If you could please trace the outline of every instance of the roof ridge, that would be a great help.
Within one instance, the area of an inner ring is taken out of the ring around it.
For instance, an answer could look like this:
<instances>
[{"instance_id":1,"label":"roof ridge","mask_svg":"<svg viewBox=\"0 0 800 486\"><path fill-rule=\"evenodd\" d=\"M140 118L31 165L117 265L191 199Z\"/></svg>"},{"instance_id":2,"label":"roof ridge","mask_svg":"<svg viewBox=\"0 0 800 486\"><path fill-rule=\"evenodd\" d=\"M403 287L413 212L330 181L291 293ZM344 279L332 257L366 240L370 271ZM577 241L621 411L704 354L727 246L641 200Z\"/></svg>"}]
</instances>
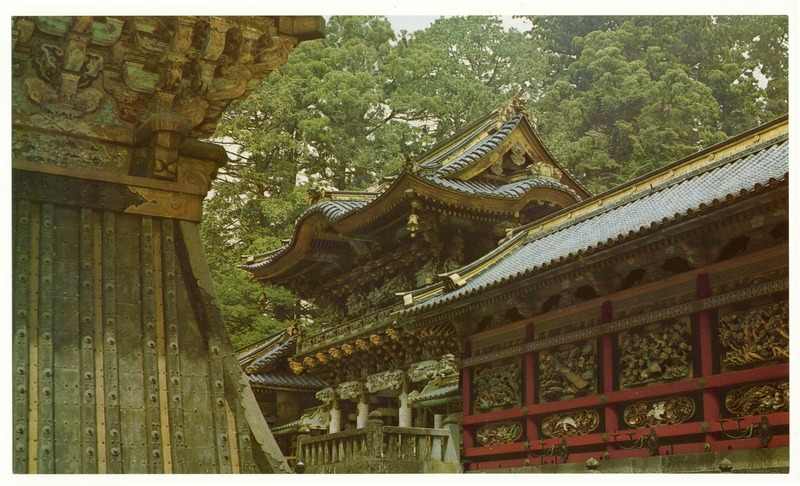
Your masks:
<instances>
[{"instance_id":1,"label":"roof ridge","mask_svg":"<svg viewBox=\"0 0 800 486\"><path fill-rule=\"evenodd\" d=\"M450 175L463 169L470 166L474 162L481 160L484 155L499 145L502 140L519 124L524 115L520 114L511 117L498 129L493 133L481 140L474 146L467 151L445 165L440 166L435 172L442 176ZM483 153L478 152L483 151Z\"/></svg>"},{"instance_id":2,"label":"roof ridge","mask_svg":"<svg viewBox=\"0 0 800 486\"><path fill-rule=\"evenodd\" d=\"M289 336L290 337L270 350L266 350L263 355L251 362L245 369L245 371L251 373L264 371L262 369L271 364L284 355L289 348L297 342L297 334Z\"/></svg>"},{"instance_id":3,"label":"roof ridge","mask_svg":"<svg viewBox=\"0 0 800 486\"><path fill-rule=\"evenodd\" d=\"M764 145L735 153L716 162L678 176L662 184L619 200L609 205L597 208L577 218L540 232L531 233L534 228L542 224L541 220L522 227L515 230L515 234L507 241L475 262L449 273L459 273L461 278L467 279L467 285L492 265L499 264L529 245L583 224L589 221L644 200L669 189L696 179L704 175L713 173L737 162L742 162L762 152L766 152L772 149L780 149L788 140L788 135L774 138ZM412 292L413 297L422 299L411 307L399 311L400 316L418 312L431 307L431 300L443 295L443 283L438 283ZM528 275L542 266L537 264L489 284L478 286L484 291L489 286L495 286L502 282ZM680 214L690 211L696 206L708 205L706 202L698 203L687 201ZM459 295L468 295L472 292L458 294L463 287L441 301L449 302ZM596 247L609 239L605 239L589 244L579 252ZM749 192L764 182L759 181L745 189ZM781 175L779 180L783 180L788 172L788 164L785 172ZM737 196L742 191L735 191ZM642 229L641 225L637 231Z\"/></svg>"}]
</instances>

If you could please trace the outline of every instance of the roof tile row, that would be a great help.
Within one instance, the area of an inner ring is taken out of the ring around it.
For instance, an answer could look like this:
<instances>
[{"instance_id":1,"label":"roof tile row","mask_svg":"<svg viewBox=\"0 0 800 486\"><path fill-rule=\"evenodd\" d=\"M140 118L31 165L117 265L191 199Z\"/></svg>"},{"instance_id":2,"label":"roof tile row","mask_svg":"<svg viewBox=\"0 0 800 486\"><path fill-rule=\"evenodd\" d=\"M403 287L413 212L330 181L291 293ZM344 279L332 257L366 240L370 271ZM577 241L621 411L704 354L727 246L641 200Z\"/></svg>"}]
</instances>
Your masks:
<instances>
[{"instance_id":1,"label":"roof tile row","mask_svg":"<svg viewBox=\"0 0 800 486\"><path fill-rule=\"evenodd\" d=\"M727 198L745 193L776 180L782 180L788 175L789 141L783 141L757 152L635 198L621 205L601 208L587 217L568 226L543 235L533 235L521 243L515 239L506 243L519 245L497 263L470 279L466 285L450 293L438 294L407 309L399 312L403 314L417 313L532 273L549 264L575 255L619 238L668 221Z\"/></svg>"}]
</instances>

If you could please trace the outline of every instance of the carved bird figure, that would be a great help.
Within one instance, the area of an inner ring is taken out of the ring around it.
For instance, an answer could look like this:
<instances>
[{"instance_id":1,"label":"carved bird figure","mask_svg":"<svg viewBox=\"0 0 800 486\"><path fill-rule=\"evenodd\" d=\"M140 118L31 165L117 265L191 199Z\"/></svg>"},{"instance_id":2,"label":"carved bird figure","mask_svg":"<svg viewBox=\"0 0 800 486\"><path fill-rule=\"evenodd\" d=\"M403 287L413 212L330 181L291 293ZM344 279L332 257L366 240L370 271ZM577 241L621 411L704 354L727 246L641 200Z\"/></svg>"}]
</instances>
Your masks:
<instances>
[{"instance_id":1,"label":"carved bird figure","mask_svg":"<svg viewBox=\"0 0 800 486\"><path fill-rule=\"evenodd\" d=\"M657 420L663 420L665 412L666 401L661 401L654 404L652 408L647 412L647 417L653 417Z\"/></svg>"},{"instance_id":2,"label":"carved bird figure","mask_svg":"<svg viewBox=\"0 0 800 486\"><path fill-rule=\"evenodd\" d=\"M573 417L569 416L568 416L561 418L556 424L556 428L564 426L563 427L564 431L568 433L568 426L571 426L573 428L577 428L577 425Z\"/></svg>"},{"instance_id":3,"label":"carved bird figure","mask_svg":"<svg viewBox=\"0 0 800 486\"><path fill-rule=\"evenodd\" d=\"M555 356L554 361L554 370L563 376L578 389L582 389L588 385L588 382L580 377L579 375L565 366Z\"/></svg>"}]
</instances>

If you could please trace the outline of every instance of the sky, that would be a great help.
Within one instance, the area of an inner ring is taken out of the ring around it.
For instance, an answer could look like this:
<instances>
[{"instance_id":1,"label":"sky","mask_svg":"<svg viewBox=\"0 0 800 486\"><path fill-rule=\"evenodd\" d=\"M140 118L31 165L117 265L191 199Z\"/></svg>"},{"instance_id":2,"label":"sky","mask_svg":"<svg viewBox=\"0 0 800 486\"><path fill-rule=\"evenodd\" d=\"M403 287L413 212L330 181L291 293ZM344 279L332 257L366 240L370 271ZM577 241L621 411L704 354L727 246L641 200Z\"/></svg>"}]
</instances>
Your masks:
<instances>
[{"instance_id":1,"label":"sky","mask_svg":"<svg viewBox=\"0 0 800 486\"><path fill-rule=\"evenodd\" d=\"M441 16L435 15L386 15L396 33L405 30L412 32L424 29ZM507 29L514 28L521 30L526 30L531 24L523 19L514 19L512 15L502 15L503 24Z\"/></svg>"}]
</instances>

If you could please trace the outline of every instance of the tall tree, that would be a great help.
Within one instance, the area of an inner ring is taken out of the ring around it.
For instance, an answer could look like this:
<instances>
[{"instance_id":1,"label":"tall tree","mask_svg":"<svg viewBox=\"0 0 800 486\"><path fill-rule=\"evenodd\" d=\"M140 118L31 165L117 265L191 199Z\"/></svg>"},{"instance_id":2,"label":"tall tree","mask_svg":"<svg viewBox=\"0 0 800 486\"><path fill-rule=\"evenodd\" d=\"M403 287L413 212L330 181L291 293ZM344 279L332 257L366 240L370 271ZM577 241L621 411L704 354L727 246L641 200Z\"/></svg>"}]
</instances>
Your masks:
<instances>
[{"instance_id":1,"label":"tall tree","mask_svg":"<svg viewBox=\"0 0 800 486\"><path fill-rule=\"evenodd\" d=\"M206 214L202 229L212 271L219 287L221 299L234 343L240 346L252 338L283 327L288 320L305 318L320 325L320 317L313 307L280 288L270 287L260 288L249 283L245 272L234 267L240 255L258 254L280 247L283 240L291 236L293 223L308 205L306 189L313 184L344 189L363 189L381 174L395 170L403 160L405 133L416 115L391 107L385 72L395 38L389 22L384 17L334 17L329 20L325 40L301 43L282 68L274 73L248 99L233 103L218 127L217 138L235 144L233 160L223 169L205 208Z\"/></svg>"},{"instance_id":2,"label":"tall tree","mask_svg":"<svg viewBox=\"0 0 800 486\"><path fill-rule=\"evenodd\" d=\"M278 248L292 233L294 222L308 205L306 192L310 185L332 186L341 190L361 190L380 177L398 169L405 157L413 158L525 88L545 142L558 159L593 192L599 192L786 112L788 28L787 17L529 17L534 27L527 33L504 29L498 17L442 17L425 30L396 36L385 17L331 17L325 39L301 43L282 68L271 75L248 99L232 104L218 128L218 139L232 143L232 161L221 172L207 205L202 233L234 343L240 346L286 326L287 321L302 318L321 326L325 319L312 306L280 288L259 287L248 282L247 274L235 267L241 255L257 254Z\"/></svg>"},{"instance_id":3,"label":"tall tree","mask_svg":"<svg viewBox=\"0 0 800 486\"><path fill-rule=\"evenodd\" d=\"M528 17L534 25L528 35L550 57L551 81L535 101L534 109L540 116L540 130L548 145L569 170L596 193L784 113L788 96L786 70L788 38L786 17L693 17Z\"/></svg>"},{"instance_id":4,"label":"tall tree","mask_svg":"<svg viewBox=\"0 0 800 486\"><path fill-rule=\"evenodd\" d=\"M404 33L397 47L391 81L395 106L408 110L417 110L428 117L423 129L428 131L434 141L441 141L468 123L486 114L521 90L536 91L544 76L546 63L545 57L516 29L505 30L498 17L470 16L437 19L429 28L412 34Z\"/></svg>"}]
</instances>

